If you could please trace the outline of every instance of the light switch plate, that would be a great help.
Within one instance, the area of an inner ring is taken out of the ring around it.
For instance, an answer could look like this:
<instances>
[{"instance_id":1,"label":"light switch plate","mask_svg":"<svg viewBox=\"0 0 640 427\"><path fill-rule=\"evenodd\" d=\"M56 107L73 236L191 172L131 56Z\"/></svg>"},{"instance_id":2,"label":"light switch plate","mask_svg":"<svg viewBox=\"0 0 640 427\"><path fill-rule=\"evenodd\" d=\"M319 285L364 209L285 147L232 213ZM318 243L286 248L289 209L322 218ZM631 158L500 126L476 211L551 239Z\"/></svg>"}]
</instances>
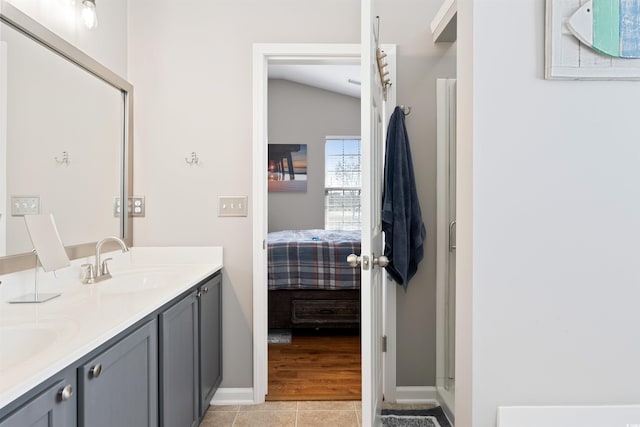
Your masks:
<instances>
[{"instance_id":1,"label":"light switch plate","mask_svg":"<svg viewBox=\"0 0 640 427\"><path fill-rule=\"evenodd\" d=\"M246 217L248 214L248 196L218 196L218 217Z\"/></svg>"},{"instance_id":2,"label":"light switch plate","mask_svg":"<svg viewBox=\"0 0 640 427\"><path fill-rule=\"evenodd\" d=\"M20 216L38 214L40 213L40 200L39 196L11 196L11 212L12 216Z\"/></svg>"}]
</instances>

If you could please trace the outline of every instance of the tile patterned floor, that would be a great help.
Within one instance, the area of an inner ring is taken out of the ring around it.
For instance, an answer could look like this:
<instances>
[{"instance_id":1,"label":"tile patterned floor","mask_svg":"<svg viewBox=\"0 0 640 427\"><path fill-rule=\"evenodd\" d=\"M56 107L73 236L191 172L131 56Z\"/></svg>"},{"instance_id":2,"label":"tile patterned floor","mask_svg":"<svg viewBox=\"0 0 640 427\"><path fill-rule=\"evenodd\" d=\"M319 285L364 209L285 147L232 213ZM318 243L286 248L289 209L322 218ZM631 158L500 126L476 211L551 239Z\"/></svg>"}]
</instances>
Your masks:
<instances>
[{"instance_id":1,"label":"tile patterned floor","mask_svg":"<svg viewBox=\"0 0 640 427\"><path fill-rule=\"evenodd\" d=\"M211 406L202 422L200 427L324 427L329 426L352 427L362 427L361 414L362 407L360 401L273 401L258 405L240 406ZM434 404L392 404L384 403L382 408L395 409L425 409L432 408Z\"/></svg>"},{"instance_id":2,"label":"tile patterned floor","mask_svg":"<svg viewBox=\"0 0 640 427\"><path fill-rule=\"evenodd\" d=\"M238 406L213 406L209 409L202 422L201 427L321 427L327 426L356 427L361 427L361 401L278 401L276 402L266 402L260 405Z\"/></svg>"}]
</instances>

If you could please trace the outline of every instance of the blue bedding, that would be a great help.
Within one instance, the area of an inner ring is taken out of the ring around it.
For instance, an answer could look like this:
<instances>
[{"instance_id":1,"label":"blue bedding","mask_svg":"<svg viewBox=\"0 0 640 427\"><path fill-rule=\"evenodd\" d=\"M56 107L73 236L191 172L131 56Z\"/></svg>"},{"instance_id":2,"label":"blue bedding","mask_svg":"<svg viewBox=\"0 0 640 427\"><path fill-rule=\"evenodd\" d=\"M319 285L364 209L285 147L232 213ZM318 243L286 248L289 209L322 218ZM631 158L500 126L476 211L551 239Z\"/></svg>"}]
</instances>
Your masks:
<instances>
[{"instance_id":1,"label":"blue bedding","mask_svg":"<svg viewBox=\"0 0 640 427\"><path fill-rule=\"evenodd\" d=\"M360 231L314 230L291 230L268 233L268 290L297 289L329 290L360 289L360 269L350 267L345 260L350 253L360 254Z\"/></svg>"}]
</instances>

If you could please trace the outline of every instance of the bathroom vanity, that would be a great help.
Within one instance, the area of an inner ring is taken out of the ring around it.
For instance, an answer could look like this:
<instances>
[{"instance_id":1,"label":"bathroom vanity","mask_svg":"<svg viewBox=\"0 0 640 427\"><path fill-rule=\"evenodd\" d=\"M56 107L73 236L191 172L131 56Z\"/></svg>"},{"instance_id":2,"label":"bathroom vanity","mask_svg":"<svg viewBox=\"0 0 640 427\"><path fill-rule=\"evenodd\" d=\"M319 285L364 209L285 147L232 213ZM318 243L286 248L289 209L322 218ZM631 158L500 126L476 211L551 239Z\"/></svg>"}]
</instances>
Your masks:
<instances>
[{"instance_id":1,"label":"bathroom vanity","mask_svg":"<svg viewBox=\"0 0 640 427\"><path fill-rule=\"evenodd\" d=\"M43 304L8 304L6 288L0 296L0 427L49 426L198 426L222 378L222 309L222 248L133 248L126 254L114 253L111 270L114 278L90 285L81 284L79 273L81 260L58 272L58 278L44 277L42 287L63 293L60 297ZM3 276L3 287L9 283L11 277Z\"/></svg>"}]
</instances>

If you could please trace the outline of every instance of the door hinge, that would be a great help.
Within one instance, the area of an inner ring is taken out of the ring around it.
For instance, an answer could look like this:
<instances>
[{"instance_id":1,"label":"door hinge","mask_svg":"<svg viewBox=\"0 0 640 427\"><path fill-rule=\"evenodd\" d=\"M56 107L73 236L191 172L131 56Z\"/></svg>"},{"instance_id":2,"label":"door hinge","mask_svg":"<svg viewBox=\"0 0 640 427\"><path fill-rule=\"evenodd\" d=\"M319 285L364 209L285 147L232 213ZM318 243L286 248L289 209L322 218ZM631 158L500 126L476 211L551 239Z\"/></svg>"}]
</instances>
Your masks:
<instances>
[{"instance_id":1,"label":"door hinge","mask_svg":"<svg viewBox=\"0 0 640 427\"><path fill-rule=\"evenodd\" d=\"M267 249L266 248L266 241L264 238L262 243L263 243L262 247L263 245L263 250Z\"/></svg>"},{"instance_id":2,"label":"door hinge","mask_svg":"<svg viewBox=\"0 0 640 427\"><path fill-rule=\"evenodd\" d=\"M387 352L387 337L388 336L384 335L382 337L382 353Z\"/></svg>"}]
</instances>

